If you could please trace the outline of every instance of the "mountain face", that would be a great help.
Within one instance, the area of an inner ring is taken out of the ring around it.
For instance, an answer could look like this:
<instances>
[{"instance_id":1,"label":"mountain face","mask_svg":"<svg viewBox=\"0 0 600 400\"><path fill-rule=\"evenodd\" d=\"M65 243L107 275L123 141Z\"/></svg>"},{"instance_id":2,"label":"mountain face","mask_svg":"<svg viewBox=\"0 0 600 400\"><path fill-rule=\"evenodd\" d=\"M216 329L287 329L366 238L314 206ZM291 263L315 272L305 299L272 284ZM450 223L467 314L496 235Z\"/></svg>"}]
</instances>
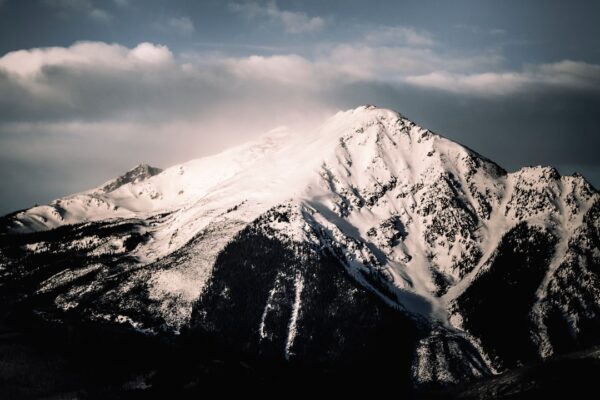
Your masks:
<instances>
[{"instance_id":1,"label":"mountain face","mask_svg":"<svg viewBox=\"0 0 600 400\"><path fill-rule=\"evenodd\" d=\"M161 170L141 165L103 186L4 217L0 223L0 296L4 308L30 312L47 321L82 321L165 337L196 334L211 337L234 352L268 362L307 367L338 368L356 365L395 365L395 375L411 386L436 387L467 382L560 354L600 344L600 194L581 176L562 176L552 167L530 167L511 173L469 149L422 128L394 111L367 106L336 114L315 132L299 135L278 128L255 141L212 156Z\"/></svg>"}]
</instances>

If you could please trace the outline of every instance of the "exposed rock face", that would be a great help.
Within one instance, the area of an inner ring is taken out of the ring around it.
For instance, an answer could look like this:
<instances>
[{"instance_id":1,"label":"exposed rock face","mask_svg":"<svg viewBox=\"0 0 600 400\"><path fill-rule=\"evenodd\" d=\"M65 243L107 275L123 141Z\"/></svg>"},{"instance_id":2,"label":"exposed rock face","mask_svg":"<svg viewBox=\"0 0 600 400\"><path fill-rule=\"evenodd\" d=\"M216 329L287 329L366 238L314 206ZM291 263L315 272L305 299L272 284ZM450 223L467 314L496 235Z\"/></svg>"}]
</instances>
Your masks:
<instances>
[{"instance_id":1,"label":"exposed rock face","mask_svg":"<svg viewBox=\"0 0 600 400\"><path fill-rule=\"evenodd\" d=\"M277 130L257 141L216 155L160 171L142 165L99 188L3 218L0 248L0 296L12 304L24 305L49 319L87 320L132 328L148 334L176 335L182 331L207 333L241 354L294 365L356 365L366 361L395 361L402 376L418 385L432 386L464 382L559 353L600 343L600 194L580 176L561 176L551 167L528 167L511 174L473 151L418 126L395 112L367 106L336 115L312 135L295 135Z\"/></svg>"},{"instance_id":2,"label":"exposed rock face","mask_svg":"<svg viewBox=\"0 0 600 400\"><path fill-rule=\"evenodd\" d=\"M162 172L162 169L158 168L152 167L146 164L140 164L135 167L121 176L113 180L108 182L103 186L102 185L102 190L107 193L111 192L126 184L131 183L133 184L138 183Z\"/></svg>"}]
</instances>

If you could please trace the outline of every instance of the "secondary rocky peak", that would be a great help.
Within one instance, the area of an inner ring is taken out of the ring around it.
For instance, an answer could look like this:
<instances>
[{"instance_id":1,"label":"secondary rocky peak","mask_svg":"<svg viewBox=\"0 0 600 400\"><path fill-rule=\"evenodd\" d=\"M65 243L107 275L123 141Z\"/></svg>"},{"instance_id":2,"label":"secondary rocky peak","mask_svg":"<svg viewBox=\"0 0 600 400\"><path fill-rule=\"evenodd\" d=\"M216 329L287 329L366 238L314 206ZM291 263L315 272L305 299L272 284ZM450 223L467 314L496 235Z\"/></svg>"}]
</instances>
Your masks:
<instances>
[{"instance_id":1,"label":"secondary rocky peak","mask_svg":"<svg viewBox=\"0 0 600 400\"><path fill-rule=\"evenodd\" d=\"M162 172L162 169L151 166L145 163L141 163L136 166L117 178L105 184L102 188L103 192L109 193L128 183L137 183L145 180Z\"/></svg>"}]
</instances>

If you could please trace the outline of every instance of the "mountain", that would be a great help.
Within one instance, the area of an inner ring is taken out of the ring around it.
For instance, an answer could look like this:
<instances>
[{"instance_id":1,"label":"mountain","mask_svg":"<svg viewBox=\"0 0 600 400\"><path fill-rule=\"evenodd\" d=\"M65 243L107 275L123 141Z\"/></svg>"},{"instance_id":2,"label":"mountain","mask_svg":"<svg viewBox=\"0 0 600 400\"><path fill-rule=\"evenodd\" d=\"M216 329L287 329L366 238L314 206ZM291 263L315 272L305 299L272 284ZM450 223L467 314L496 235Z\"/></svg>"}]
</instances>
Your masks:
<instances>
[{"instance_id":1,"label":"mountain","mask_svg":"<svg viewBox=\"0 0 600 400\"><path fill-rule=\"evenodd\" d=\"M280 127L251 142L215 155L161 170L143 164L102 186L4 217L0 223L0 296L4 309L33 314L39 319L63 324L81 322L165 338L204 337L232 352L264 364L298 368L347 371L369 364L373 371L388 372L391 364L399 386L433 388L468 382L561 354L600 345L600 195L581 175L562 176L552 167L529 167L510 173L472 150L421 127L394 111L365 106L334 115L319 130L297 134Z\"/></svg>"}]
</instances>

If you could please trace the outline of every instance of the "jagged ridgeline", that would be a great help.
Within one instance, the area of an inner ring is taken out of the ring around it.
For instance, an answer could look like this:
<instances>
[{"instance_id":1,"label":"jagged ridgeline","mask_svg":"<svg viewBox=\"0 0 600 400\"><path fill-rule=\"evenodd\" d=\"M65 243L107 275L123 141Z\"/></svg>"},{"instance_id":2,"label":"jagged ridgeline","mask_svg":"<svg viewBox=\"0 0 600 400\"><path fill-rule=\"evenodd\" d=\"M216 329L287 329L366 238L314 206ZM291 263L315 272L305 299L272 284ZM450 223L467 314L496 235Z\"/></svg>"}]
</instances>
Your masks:
<instances>
[{"instance_id":1,"label":"jagged ridgeline","mask_svg":"<svg viewBox=\"0 0 600 400\"><path fill-rule=\"evenodd\" d=\"M367 365L395 365L394 376L407 387L431 388L467 382L560 354L600 344L600 195L582 176L561 176L551 167L530 167L511 173L467 148L420 127L394 111L367 106L336 114L315 132L294 133L282 128L269 132L257 140L222 153L161 170L143 165L97 188L3 217L1 224L0 291L5 312L33 315L56 324L75 321L172 340L200 337L240 357L268 365L328 371L345 370Z\"/></svg>"}]
</instances>

